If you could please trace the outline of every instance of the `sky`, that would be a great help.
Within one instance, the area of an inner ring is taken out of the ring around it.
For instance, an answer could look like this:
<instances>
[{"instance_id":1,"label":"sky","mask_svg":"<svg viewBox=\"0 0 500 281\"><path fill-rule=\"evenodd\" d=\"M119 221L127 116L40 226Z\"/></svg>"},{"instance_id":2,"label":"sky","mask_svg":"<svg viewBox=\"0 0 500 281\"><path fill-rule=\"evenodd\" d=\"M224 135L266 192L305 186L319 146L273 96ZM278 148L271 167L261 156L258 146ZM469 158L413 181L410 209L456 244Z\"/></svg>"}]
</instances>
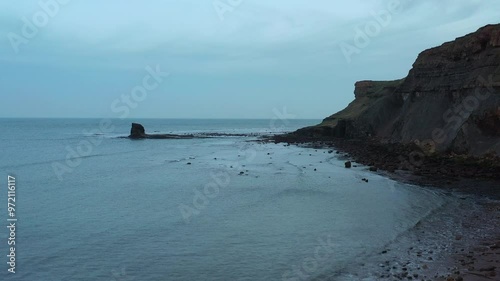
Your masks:
<instances>
[{"instance_id":1,"label":"sky","mask_svg":"<svg viewBox=\"0 0 500 281\"><path fill-rule=\"evenodd\" d=\"M135 1L113 0L18 0L0 1L0 117L17 118L233 118L273 118L277 111L302 119L322 119L342 109L353 100L354 82L361 80L391 80L405 77L420 52L474 31L485 25L499 22L500 1L466 0L352 0L348 1L328 0L149 0Z\"/></svg>"}]
</instances>

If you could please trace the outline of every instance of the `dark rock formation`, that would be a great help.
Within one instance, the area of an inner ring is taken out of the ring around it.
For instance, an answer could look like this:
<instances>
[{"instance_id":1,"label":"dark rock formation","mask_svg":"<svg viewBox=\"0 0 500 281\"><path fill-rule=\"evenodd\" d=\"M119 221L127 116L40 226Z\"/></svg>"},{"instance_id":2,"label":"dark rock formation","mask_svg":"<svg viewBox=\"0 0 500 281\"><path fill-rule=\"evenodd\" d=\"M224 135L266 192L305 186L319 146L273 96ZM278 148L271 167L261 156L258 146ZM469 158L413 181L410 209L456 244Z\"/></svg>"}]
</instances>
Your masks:
<instances>
[{"instance_id":1,"label":"dark rock formation","mask_svg":"<svg viewBox=\"0 0 500 281\"><path fill-rule=\"evenodd\" d=\"M228 137L249 137L253 136L254 137L259 136L259 134L242 134L220 133L215 132L207 133L185 134L147 134L143 125L136 123L132 123L131 132L128 138L133 139L182 139L205 138Z\"/></svg>"},{"instance_id":2,"label":"dark rock formation","mask_svg":"<svg viewBox=\"0 0 500 281\"><path fill-rule=\"evenodd\" d=\"M132 125L131 132L129 137L133 139L138 139L145 138L146 136L145 129L143 126L143 125L136 123L132 123Z\"/></svg>"},{"instance_id":3,"label":"dark rock formation","mask_svg":"<svg viewBox=\"0 0 500 281\"><path fill-rule=\"evenodd\" d=\"M387 143L416 144L426 152L451 152L476 156L488 154L500 155L500 24L486 26L473 33L423 52L419 55L411 70L405 79L393 81L360 81L355 84L355 100L345 109L327 118L319 125L298 130L294 135L302 137L327 139L334 137L357 139L371 137Z\"/></svg>"},{"instance_id":4,"label":"dark rock formation","mask_svg":"<svg viewBox=\"0 0 500 281\"><path fill-rule=\"evenodd\" d=\"M129 138L132 139L191 139L196 137L198 136L190 135L186 135L164 134L146 134L144 126L140 124L136 123L132 123L131 134L130 132ZM201 138L200 136L197 137Z\"/></svg>"}]
</instances>

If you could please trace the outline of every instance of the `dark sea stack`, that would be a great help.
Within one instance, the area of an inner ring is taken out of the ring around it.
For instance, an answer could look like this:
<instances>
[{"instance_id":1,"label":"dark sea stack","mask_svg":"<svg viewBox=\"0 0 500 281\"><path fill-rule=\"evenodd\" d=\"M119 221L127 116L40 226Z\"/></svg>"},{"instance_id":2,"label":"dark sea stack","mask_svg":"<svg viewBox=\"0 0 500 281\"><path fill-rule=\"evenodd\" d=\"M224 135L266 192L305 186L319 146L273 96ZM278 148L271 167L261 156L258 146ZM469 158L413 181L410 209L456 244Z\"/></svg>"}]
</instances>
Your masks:
<instances>
[{"instance_id":1,"label":"dark sea stack","mask_svg":"<svg viewBox=\"0 0 500 281\"><path fill-rule=\"evenodd\" d=\"M475 32L421 53L406 78L392 81L360 81L355 84L355 100L343 110L327 118L319 125L301 129L290 135L291 139L337 138L354 139L373 138L385 143L394 143L407 145L416 144L427 151L459 154L472 156L495 155L500 156L500 24L486 26Z\"/></svg>"},{"instance_id":2,"label":"dark sea stack","mask_svg":"<svg viewBox=\"0 0 500 281\"><path fill-rule=\"evenodd\" d=\"M136 123L132 123L131 133L130 134L129 138L134 139L143 139L147 137L144 126L140 124Z\"/></svg>"}]
</instances>

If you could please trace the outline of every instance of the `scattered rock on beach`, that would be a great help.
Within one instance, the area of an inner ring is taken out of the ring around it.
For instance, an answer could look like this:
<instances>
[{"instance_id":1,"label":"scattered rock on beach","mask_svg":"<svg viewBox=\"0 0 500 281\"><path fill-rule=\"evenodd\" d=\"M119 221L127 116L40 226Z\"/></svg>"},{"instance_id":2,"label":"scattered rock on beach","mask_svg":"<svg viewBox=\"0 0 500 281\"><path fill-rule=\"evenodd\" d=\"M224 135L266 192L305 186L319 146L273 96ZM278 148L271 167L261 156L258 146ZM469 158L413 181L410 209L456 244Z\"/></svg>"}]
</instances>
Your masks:
<instances>
[{"instance_id":1,"label":"scattered rock on beach","mask_svg":"<svg viewBox=\"0 0 500 281\"><path fill-rule=\"evenodd\" d=\"M484 271L493 271L497 268L494 266L490 266L488 267L487 267L479 269L479 271L483 272Z\"/></svg>"},{"instance_id":2,"label":"scattered rock on beach","mask_svg":"<svg viewBox=\"0 0 500 281\"><path fill-rule=\"evenodd\" d=\"M346 161L348 162L345 162L345 168L351 168L352 167L352 163L350 161Z\"/></svg>"}]
</instances>

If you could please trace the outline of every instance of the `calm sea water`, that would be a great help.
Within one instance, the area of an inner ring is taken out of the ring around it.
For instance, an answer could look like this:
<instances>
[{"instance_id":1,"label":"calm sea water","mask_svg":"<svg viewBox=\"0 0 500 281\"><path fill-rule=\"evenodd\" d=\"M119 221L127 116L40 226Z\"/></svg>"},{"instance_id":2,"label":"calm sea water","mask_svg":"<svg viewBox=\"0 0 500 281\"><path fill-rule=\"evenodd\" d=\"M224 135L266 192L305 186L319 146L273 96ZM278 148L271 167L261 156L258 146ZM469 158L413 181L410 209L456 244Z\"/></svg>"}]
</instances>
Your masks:
<instances>
[{"instance_id":1,"label":"calm sea water","mask_svg":"<svg viewBox=\"0 0 500 281\"><path fill-rule=\"evenodd\" d=\"M17 180L16 274L7 273L7 228L0 229L0 280L116 280L376 280L373 276L378 269L377 253L391 245L408 241L416 224L425 220L433 221L432 227L446 224L452 218L462 216L456 209L474 209L474 203L434 190L397 183L360 167L348 170L343 167L343 160L325 150L252 142L256 137L226 137L185 140L147 140L133 141L117 137L128 135L131 121L143 123L148 132L180 133L199 132L244 133L262 134L295 129L316 123L320 120L291 120L285 123L267 120L112 120L113 130L100 130L99 119L0 119L0 161L1 180L0 203L2 224L7 225L7 174L15 175ZM435 237L429 243L442 243L447 237ZM455 227L446 225L447 232Z\"/></svg>"}]
</instances>

